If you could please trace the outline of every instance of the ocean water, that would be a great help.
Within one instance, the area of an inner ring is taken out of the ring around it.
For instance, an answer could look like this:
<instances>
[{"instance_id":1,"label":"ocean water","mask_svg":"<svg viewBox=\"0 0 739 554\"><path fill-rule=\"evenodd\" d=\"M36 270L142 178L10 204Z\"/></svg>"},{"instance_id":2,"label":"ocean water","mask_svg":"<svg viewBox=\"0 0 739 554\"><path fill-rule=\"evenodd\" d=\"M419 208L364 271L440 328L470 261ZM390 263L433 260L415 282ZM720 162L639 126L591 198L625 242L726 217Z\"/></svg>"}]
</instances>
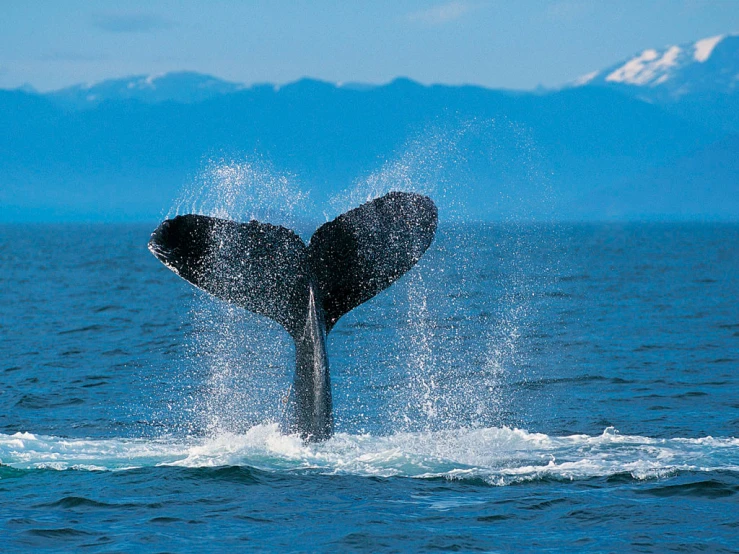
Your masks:
<instances>
[{"instance_id":1,"label":"ocean water","mask_svg":"<svg viewBox=\"0 0 739 554\"><path fill-rule=\"evenodd\" d=\"M277 432L292 374L292 343L277 324L210 299L162 266L145 248L152 225L9 225L0 229L0 551L152 552L315 551L365 552L454 551L739 551L739 226L726 224L442 225L430 250L418 266L388 290L343 318L329 337L337 433L328 443L306 444Z\"/></svg>"}]
</instances>

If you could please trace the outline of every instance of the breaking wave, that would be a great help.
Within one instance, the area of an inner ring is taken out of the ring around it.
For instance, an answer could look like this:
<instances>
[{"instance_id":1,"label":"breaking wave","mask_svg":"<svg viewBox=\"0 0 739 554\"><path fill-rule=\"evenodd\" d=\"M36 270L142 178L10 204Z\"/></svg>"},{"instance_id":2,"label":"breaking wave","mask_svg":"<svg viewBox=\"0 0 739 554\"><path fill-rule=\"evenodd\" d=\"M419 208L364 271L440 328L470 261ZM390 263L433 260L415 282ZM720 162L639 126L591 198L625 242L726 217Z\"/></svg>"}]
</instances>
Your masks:
<instances>
[{"instance_id":1,"label":"breaking wave","mask_svg":"<svg viewBox=\"0 0 739 554\"><path fill-rule=\"evenodd\" d=\"M439 478L483 481L494 486L545 479L576 480L626 474L640 480L666 476L685 471L739 471L739 438L675 438L669 439L622 435L610 427L600 435L551 436L505 427L451 430L421 433L401 433L385 436L338 434L325 443L307 444L295 436L280 435L276 424L256 425L243 435L225 434L211 438L112 439L94 440L35 435L30 433L0 434L0 464L22 470L65 470L118 471L145 467L174 466L194 468L229 466L243 466L271 472L307 472L378 477Z\"/></svg>"}]
</instances>

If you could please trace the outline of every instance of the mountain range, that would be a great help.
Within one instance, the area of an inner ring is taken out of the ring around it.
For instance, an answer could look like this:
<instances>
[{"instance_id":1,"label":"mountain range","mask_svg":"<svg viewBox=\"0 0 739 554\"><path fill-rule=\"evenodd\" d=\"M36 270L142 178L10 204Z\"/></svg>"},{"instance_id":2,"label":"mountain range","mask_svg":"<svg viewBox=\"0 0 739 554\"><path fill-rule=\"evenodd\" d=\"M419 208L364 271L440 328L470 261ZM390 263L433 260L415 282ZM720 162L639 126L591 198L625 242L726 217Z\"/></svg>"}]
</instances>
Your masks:
<instances>
[{"instance_id":1,"label":"mountain range","mask_svg":"<svg viewBox=\"0 0 739 554\"><path fill-rule=\"evenodd\" d=\"M156 220L166 212L183 190L207 178L212 167L241 167L254 162L272 179L284 176L300 190L309 191L311 217L325 218L326 208L351 190L410 188L432 192L445 215L484 220L536 219L585 220L684 219L739 220L739 36L705 38L692 44L649 50L555 90L529 92L493 90L474 86L423 85L403 78L384 85L334 84L308 79L281 86L269 84L246 86L191 72L124 78L43 93L24 90L0 90L0 221L89 220Z\"/></svg>"}]
</instances>

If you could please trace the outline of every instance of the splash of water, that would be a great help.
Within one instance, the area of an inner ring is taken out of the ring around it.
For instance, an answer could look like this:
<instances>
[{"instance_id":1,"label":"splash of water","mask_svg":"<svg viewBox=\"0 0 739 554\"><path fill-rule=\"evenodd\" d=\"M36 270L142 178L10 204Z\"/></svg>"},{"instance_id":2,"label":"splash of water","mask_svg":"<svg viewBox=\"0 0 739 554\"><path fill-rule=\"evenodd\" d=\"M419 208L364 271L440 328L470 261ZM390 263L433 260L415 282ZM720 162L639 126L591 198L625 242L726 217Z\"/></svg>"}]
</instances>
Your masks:
<instances>
[{"instance_id":1,"label":"splash of water","mask_svg":"<svg viewBox=\"0 0 739 554\"><path fill-rule=\"evenodd\" d=\"M530 220L543 213L550 202L550 191L534 141L526 129L505 120L466 120L451 128L428 128L407 142L401 151L378 170L356 181L353 188L334 197L331 202L334 210L340 212L393 190L415 191L430 195L440 207L441 233L445 232L444 222L466 221L468 215L476 212L464 204L468 159L474 159L494 169L489 175L503 221L496 244L483 245L476 250L467 249L466 243L473 243L476 229L470 228L460 236L461 244L442 253L447 259L440 263L433 259L441 253L432 248L416 269L394 286L403 290L404 315L398 320L395 347L400 353L398 360L386 368L394 377L384 416L393 426L385 431L438 430L461 424L476 426L511 423L510 400L503 393L510 378L523 379L524 354L518 343L533 325L531 298L534 293L531 276L537 253L527 250L529 241L516 240ZM497 281L491 289L489 298L470 300L465 290L465 282L475 278L471 273L477 255L490 255ZM519 174L522 166L527 176L522 191L514 191L507 173ZM516 145L517 159L501 160L498 153L503 143ZM451 275L443 276L444 266L452 265ZM474 306L478 307L480 316L469 313ZM475 378L457 378L472 371ZM448 292L440 295L437 288Z\"/></svg>"},{"instance_id":2,"label":"splash of water","mask_svg":"<svg viewBox=\"0 0 739 554\"><path fill-rule=\"evenodd\" d=\"M527 278L533 256L510 238L520 232L520 221L535 211L513 209L505 218L515 231L488 249L502 259L495 293L485 302L479 316L472 317L464 288L475 252L445 252L456 257L456 274L447 278L425 277L426 272L443 272L444 263L422 260L420 267L395 286L406 310L396 330L398 357L382 370L390 374L391 390L379 410L392 425L382 432L438 430L461 424L476 427L515 422L503 416L511 404L503 392L513 373L520 382L523 352L517 346L531 324L531 280ZM207 366L209 377L194 411L200 415L200 426L213 435L224 432L239 432L254 424L275 419L281 411L281 401L292 371L291 342L275 324L236 308L217 303L199 293L192 310L194 337L188 356L194 372L197 366ZM393 190L426 193L439 204L442 221L466 214L468 207L464 205L464 171L469 140L489 139L488 163L496 162L496 143L515 140L521 154L506 164L522 164L530 169L528 182L538 185L543 179L533 141L525 130L504 121L466 121L453 128L429 127L409 140L402 152L329 202L336 215ZM255 218L294 227L296 216L309 213L309 199L289 176L279 174L261 161L210 160L193 187L184 193L173 208L174 213L188 212L239 220ZM365 368L375 365L371 349L350 354ZM501 205L511 205L511 190L500 184ZM531 186L525 192L529 199L544 203L545 194L531 195ZM477 371L475 378L455 379L455 373ZM433 294L438 287L448 287L453 294ZM487 318L487 331L480 334L480 318ZM360 401L355 406L367 412L368 405Z\"/></svg>"},{"instance_id":3,"label":"splash of water","mask_svg":"<svg viewBox=\"0 0 739 554\"><path fill-rule=\"evenodd\" d=\"M667 439L622 435L610 427L600 435L553 436L504 427L409 433L405 432L384 436L338 434L323 444L305 444L299 437L280 435L276 424L254 426L243 434L224 434L217 437L182 440L167 438L156 440L132 439L72 439L21 433L10 435L0 434L0 463L15 470L57 470L118 471L144 467L173 466L195 468L226 466L245 466L272 472L308 472L376 477L437 478L482 480L492 485L505 485L541 479L575 480L629 474L635 479L654 479L685 471L696 472L739 471L739 438L677 438Z\"/></svg>"},{"instance_id":4,"label":"splash of water","mask_svg":"<svg viewBox=\"0 0 739 554\"><path fill-rule=\"evenodd\" d=\"M215 436L225 433L242 432L256 424L274 420L279 416L292 374L292 342L276 323L245 310L214 299L205 293L195 290L189 316L192 326L185 362L192 381L205 381L194 396L184 399L190 419L189 430ZM169 217L183 213L193 213L237 221L247 221L253 219L294 228L310 211L309 194L302 191L294 178L277 172L265 162L259 159L239 160L220 159L209 161L192 186L185 190L170 211Z\"/></svg>"},{"instance_id":5,"label":"splash of water","mask_svg":"<svg viewBox=\"0 0 739 554\"><path fill-rule=\"evenodd\" d=\"M459 147L459 143L466 130L465 124L452 128L428 127L408 140L398 155L385 162L380 169L372 172L363 178L357 179L351 188L335 195L329 201L333 213L324 213L327 220L357 206L372 200L392 191L420 193L433 197L437 204L443 203L445 217L449 217L455 204L456 191L462 184L450 180L454 173L454 169L463 165L463 154Z\"/></svg>"},{"instance_id":6,"label":"splash of water","mask_svg":"<svg viewBox=\"0 0 739 554\"><path fill-rule=\"evenodd\" d=\"M208 161L191 186L186 188L169 211L167 217L188 213L198 214L240 221L258 220L293 227L297 218L306 216L311 208L310 194L302 190L294 177L278 172L265 161L257 158L247 160L219 159L212 159Z\"/></svg>"}]
</instances>

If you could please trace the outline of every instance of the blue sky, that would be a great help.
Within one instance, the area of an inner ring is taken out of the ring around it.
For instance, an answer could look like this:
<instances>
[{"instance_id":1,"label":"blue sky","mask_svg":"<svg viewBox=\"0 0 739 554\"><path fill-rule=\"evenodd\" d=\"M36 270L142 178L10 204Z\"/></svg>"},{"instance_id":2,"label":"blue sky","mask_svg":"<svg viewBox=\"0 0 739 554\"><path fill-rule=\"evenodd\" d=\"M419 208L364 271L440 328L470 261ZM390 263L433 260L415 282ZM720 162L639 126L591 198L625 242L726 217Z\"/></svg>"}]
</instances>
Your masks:
<instances>
[{"instance_id":1,"label":"blue sky","mask_svg":"<svg viewBox=\"0 0 739 554\"><path fill-rule=\"evenodd\" d=\"M282 84L306 76L337 82L383 83L401 75L426 83L470 83L497 88L530 89L538 85L557 86L593 70L607 66L646 48L689 42L712 35L739 32L739 1L655 0L600 1L596 0L546 0L509 1L463 0L432 2L406 0L362 2L344 1L170 1L166 0L99 2L73 0L14 2L5 0L0 21L0 88L13 88L27 83L41 90L135 74L159 73L176 70L193 70L244 83L267 82Z\"/></svg>"}]
</instances>

